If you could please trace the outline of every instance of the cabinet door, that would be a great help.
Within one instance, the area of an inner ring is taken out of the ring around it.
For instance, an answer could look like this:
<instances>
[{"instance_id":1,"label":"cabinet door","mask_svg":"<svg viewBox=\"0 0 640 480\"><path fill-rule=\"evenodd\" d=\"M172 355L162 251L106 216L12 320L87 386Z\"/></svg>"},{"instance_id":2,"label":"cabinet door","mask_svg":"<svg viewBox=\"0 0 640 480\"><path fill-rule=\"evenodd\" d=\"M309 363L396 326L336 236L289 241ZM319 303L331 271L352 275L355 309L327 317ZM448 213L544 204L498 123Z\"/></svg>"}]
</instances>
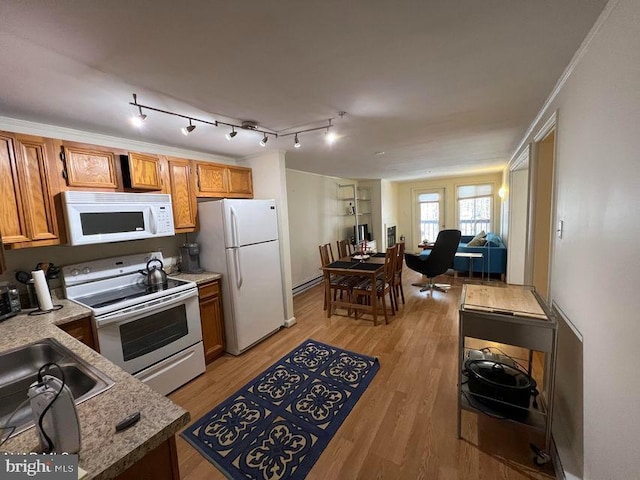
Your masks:
<instances>
[{"instance_id":1,"label":"cabinet door","mask_svg":"<svg viewBox=\"0 0 640 480\"><path fill-rule=\"evenodd\" d=\"M170 179L172 203L174 219L174 228L177 233L184 233L194 231L196 226L196 199L192 189L191 168L190 162L186 160L174 159L169 159L168 163Z\"/></svg>"},{"instance_id":2,"label":"cabinet door","mask_svg":"<svg viewBox=\"0 0 640 480\"><path fill-rule=\"evenodd\" d=\"M114 153L103 150L80 146L73 146L65 144L64 149L67 181L67 185L71 187L100 188L114 189L118 187L116 168L116 161Z\"/></svg>"},{"instance_id":3,"label":"cabinet door","mask_svg":"<svg viewBox=\"0 0 640 480\"><path fill-rule=\"evenodd\" d=\"M130 186L135 189L150 190L162 190L162 182L159 158L155 156L137 153L129 153L128 158L128 163L130 179Z\"/></svg>"},{"instance_id":4,"label":"cabinet door","mask_svg":"<svg viewBox=\"0 0 640 480\"><path fill-rule=\"evenodd\" d=\"M201 322L206 364L223 355L224 351L224 325L222 307L218 280L199 287Z\"/></svg>"},{"instance_id":5,"label":"cabinet door","mask_svg":"<svg viewBox=\"0 0 640 480\"><path fill-rule=\"evenodd\" d=\"M5 244L9 244L29 241L26 225L24 219L24 212L16 158L14 137L6 134L0 133L0 227L4 235L3 239Z\"/></svg>"},{"instance_id":6,"label":"cabinet door","mask_svg":"<svg viewBox=\"0 0 640 480\"><path fill-rule=\"evenodd\" d=\"M59 326L61 329L70 335L88 346L94 350L99 352L96 333L93 327L92 317L86 317L66 323Z\"/></svg>"},{"instance_id":7,"label":"cabinet door","mask_svg":"<svg viewBox=\"0 0 640 480\"><path fill-rule=\"evenodd\" d=\"M228 192L227 169L225 166L203 162L194 162L196 166L197 182L197 197L226 197Z\"/></svg>"},{"instance_id":8,"label":"cabinet door","mask_svg":"<svg viewBox=\"0 0 640 480\"><path fill-rule=\"evenodd\" d=\"M20 178L27 231L30 241L55 240L59 238L58 229L52 192L51 183L54 179L50 174L49 169L48 150L47 140L43 138L20 135L16 135L16 146L19 162L21 166Z\"/></svg>"},{"instance_id":9,"label":"cabinet door","mask_svg":"<svg viewBox=\"0 0 640 480\"><path fill-rule=\"evenodd\" d=\"M229 197L244 198L253 198L252 177L252 171L250 168L242 167L229 167L228 170Z\"/></svg>"}]
</instances>

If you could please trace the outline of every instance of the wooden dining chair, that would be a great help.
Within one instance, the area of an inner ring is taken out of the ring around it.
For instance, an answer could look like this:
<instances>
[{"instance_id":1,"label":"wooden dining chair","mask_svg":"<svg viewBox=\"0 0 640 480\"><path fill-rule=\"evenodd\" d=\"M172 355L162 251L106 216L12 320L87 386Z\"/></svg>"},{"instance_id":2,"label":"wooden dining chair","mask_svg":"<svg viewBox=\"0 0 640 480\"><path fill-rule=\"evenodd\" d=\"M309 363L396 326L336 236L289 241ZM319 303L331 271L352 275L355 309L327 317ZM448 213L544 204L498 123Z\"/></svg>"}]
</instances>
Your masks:
<instances>
[{"instance_id":1,"label":"wooden dining chair","mask_svg":"<svg viewBox=\"0 0 640 480\"><path fill-rule=\"evenodd\" d=\"M349 242L348 240L338 240L337 243L338 250L338 254L340 258L346 257L350 255Z\"/></svg>"},{"instance_id":2,"label":"wooden dining chair","mask_svg":"<svg viewBox=\"0 0 640 480\"><path fill-rule=\"evenodd\" d=\"M397 256L397 246L395 245L386 249L383 274L376 278L375 288L372 282L368 279L355 286L352 291L353 298L357 301L363 299L368 299L374 287L376 290L376 294L381 302L385 320L385 324L388 324L388 316L385 298L386 295L389 295L392 316L395 314L394 302L392 296L392 286L395 273L395 268Z\"/></svg>"},{"instance_id":3,"label":"wooden dining chair","mask_svg":"<svg viewBox=\"0 0 640 480\"><path fill-rule=\"evenodd\" d=\"M397 255L395 269L395 273L393 279L392 285L393 291L393 295L395 306L396 312L398 309L398 294L401 294L402 303L405 304L405 301L402 283L402 274L404 263L404 259L405 243L403 242L396 243L397 251Z\"/></svg>"},{"instance_id":4,"label":"wooden dining chair","mask_svg":"<svg viewBox=\"0 0 640 480\"><path fill-rule=\"evenodd\" d=\"M351 276L329 275L329 286L330 294L333 293L334 301L337 297L339 291L341 300L345 291L350 301L352 289L355 284L361 280L357 277ZM330 242L319 246L319 249L321 261L321 266L323 267L335 261ZM328 300L325 294L323 310L328 309Z\"/></svg>"}]
</instances>

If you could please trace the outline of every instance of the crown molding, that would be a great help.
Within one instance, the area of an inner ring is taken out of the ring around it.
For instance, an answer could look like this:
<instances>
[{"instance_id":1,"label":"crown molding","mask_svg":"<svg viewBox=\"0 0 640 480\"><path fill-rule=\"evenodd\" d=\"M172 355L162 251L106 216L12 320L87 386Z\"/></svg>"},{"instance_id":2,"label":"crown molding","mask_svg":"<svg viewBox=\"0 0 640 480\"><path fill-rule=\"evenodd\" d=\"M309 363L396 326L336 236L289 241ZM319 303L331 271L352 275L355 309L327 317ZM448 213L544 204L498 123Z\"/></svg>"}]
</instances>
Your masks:
<instances>
[{"instance_id":1,"label":"crown molding","mask_svg":"<svg viewBox=\"0 0 640 480\"><path fill-rule=\"evenodd\" d=\"M547 99L546 99L538 113L527 129L522 139L515 150L508 164L509 165L518 157L522 148L528 143L533 132L536 126L547 113L547 111L587 51L590 45L612 12L618 4L620 0L609 0L600 15L564 70Z\"/></svg>"}]
</instances>

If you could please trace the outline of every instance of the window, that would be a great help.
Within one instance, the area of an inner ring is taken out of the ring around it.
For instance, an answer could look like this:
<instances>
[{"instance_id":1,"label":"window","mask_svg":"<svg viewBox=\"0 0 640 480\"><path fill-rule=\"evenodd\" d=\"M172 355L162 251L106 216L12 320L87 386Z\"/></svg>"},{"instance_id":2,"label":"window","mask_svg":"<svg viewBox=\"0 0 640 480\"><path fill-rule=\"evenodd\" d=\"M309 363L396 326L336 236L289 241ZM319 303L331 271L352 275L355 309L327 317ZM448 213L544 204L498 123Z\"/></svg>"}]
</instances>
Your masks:
<instances>
[{"instance_id":1,"label":"window","mask_svg":"<svg viewBox=\"0 0 640 480\"><path fill-rule=\"evenodd\" d=\"M483 230L486 232L491 231L493 194L493 187L490 183L480 185L471 185L459 186L457 189L457 196L459 227L462 235L475 235Z\"/></svg>"},{"instance_id":2,"label":"window","mask_svg":"<svg viewBox=\"0 0 640 480\"><path fill-rule=\"evenodd\" d=\"M428 240L428 241L434 242L439 232L440 218L440 201L441 195L438 193L423 193L418 194L419 216L419 221L420 241Z\"/></svg>"}]
</instances>

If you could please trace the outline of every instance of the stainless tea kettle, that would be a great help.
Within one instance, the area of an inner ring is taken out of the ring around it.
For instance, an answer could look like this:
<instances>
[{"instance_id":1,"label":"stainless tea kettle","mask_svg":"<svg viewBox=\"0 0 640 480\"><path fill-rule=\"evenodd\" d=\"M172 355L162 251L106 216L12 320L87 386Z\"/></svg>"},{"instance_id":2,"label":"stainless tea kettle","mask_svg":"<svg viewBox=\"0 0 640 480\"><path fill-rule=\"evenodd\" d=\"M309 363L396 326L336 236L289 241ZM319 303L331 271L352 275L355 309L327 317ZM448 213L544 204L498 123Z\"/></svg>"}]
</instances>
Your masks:
<instances>
[{"instance_id":1,"label":"stainless tea kettle","mask_svg":"<svg viewBox=\"0 0 640 480\"><path fill-rule=\"evenodd\" d=\"M156 258L152 258L147 262L146 267L146 271L142 270L138 272L146 276L146 285L151 286L164 285L167 281L167 275L163 268L163 262ZM159 267L156 265L150 265L154 263L158 263Z\"/></svg>"}]
</instances>

